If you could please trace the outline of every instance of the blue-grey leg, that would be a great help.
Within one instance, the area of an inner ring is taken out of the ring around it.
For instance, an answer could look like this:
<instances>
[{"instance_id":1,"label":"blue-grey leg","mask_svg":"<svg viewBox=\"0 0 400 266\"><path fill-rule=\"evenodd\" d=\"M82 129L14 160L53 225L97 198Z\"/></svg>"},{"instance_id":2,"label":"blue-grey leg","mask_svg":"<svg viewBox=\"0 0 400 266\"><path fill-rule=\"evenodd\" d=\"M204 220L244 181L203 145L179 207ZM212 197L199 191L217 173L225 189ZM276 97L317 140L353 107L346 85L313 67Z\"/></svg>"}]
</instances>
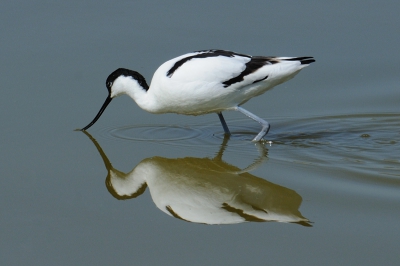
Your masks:
<instances>
[{"instance_id":1,"label":"blue-grey leg","mask_svg":"<svg viewBox=\"0 0 400 266\"><path fill-rule=\"evenodd\" d=\"M225 134L229 135L231 134L226 123L224 118L222 114L222 112L219 112L217 113L220 120L225 133Z\"/></svg>"},{"instance_id":2,"label":"blue-grey leg","mask_svg":"<svg viewBox=\"0 0 400 266\"><path fill-rule=\"evenodd\" d=\"M258 122L262 125L262 129L258 134L252 141L257 142L261 140L268 132L270 128L270 124L266 121L248 111L239 106L234 109L238 111L239 111L247 116L252 119Z\"/></svg>"}]
</instances>

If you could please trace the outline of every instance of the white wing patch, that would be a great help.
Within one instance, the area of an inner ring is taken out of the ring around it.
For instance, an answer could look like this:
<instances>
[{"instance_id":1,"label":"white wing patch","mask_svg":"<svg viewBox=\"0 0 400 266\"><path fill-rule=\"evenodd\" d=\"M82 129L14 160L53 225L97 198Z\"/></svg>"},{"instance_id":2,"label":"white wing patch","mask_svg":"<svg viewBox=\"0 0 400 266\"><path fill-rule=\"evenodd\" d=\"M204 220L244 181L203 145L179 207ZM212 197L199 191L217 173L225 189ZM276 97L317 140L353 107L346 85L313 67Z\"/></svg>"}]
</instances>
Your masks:
<instances>
[{"instance_id":1,"label":"white wing patch","mask_svg":"<svg viewBox=\"0 0 400 266\"><path fill-rule=\"evenodd\" d=\"M246 68L246 64L251 58L236 56L232 57L218 56L219 57L194 58L186 62L175 71L171 79L176 81L187 82L201 81L222 83L227 80L231 79L241 74Z\"/></svg>"}]
</instances>

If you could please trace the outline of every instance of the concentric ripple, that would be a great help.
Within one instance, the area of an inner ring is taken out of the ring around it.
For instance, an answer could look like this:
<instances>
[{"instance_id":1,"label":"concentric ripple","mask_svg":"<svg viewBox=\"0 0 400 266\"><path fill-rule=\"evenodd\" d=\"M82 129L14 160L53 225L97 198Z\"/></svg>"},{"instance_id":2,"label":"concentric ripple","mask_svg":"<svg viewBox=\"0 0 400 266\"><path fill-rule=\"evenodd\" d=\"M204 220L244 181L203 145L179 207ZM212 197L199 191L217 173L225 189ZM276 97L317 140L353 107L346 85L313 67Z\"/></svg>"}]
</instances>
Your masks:
<instances>
[{"instance_id":1,"label":"concentric ripple","mask_svg":"<svg viewBox=\"0 0 400 266\"><path fill-rule=\"evenodd\" d=\"M306 119L280 121L279 125L279 132L275 131L273 151L269 156L281 160L304 163L314 165L345 171L349 171L367 176L381 176L387 179L394 178L396 182L400 181L400 114L365 114L363 115L350 115L308 118Z\"/></svg>"},{"instance_id":2,"label":"concentric ripple","mask_svg":"<svg viewBox=\"0 0 400 266\"><path fill-rule=\"evenodd\" d=\"M173 126L164 125L145 125L143 126L127 126L113 129L109 132L111 136L117 138L126 140L143 141L166 142L173 142L182 141L200 137L205 133L198 129L191 127L171 125Z\"/></svg>"},{"instance_id":3,"label":"concentric ripple","mask_svg":"<svg viewBox=\"0 0 400 266\"><path fill-rule=\"evenodd\" d=\"M101 135L107 139L112 139L126 141L144 141L176 146L206 146L210 145L214 146L222 143L225 136L223 129L219 123L213 123L215 124L181 125L136 125L113 128L103 128L101 131ZM229 139L229 145L239 145L248 144L254 137L257 134L258 124L249 122L253 125L248 125L249 121L241 125L241 121L235 120L229 127L232 133Z\"/></svg>"},{"instance_id":4,"label":"concentric ripple","mask_svg":"<svg viewBox=\"0 0 400 266\"><path fill-rule=\"evenodd\" d=\"M276 118L268 120L273 125L263 144L270 150L269 157L280 160L304 163L328 167L334 165L335 168L351 169L353 171L364 171L368 168L374 172L400 179L400 114L363 114L361 115L348 115L302 118ZM168 145L209 147L221 145L224 139L224 133L220 124L214 121L212 125L204 122L206 124L182 125L138 125L104 129L103 134L108 138L125 141L146 141ZM232 133L227 144L232 147L234 152L244 154L254 151L254 147L249 145L259 129L259 125L253 121L246 118L242 119L229 121L229 127Z\"/></svg>"},{"instance_id":5,"label":"concentric ripple","mask_svg":"<svg viewBox=\"0 0 400 266\"><path fill-rule=\"evenodd\" d=\"M363 181L368 176L375 183L378 179L387 183L393 182L400 186L400 114L364 114L360 115L348 115L302 118L279 118L269 119L272 127L263 144L267 150L268 158L289 163L297 163L307 165L323 170L333 171L350 176L362 176ZM251 141L260 129L259 125L251 120L245 118L238 120L229 120L229 127L232 134L227 141L224 137L224 132L219 122L185 125L139 125L102 129L102 136L111 140L150 142L158 144L185 147L195 147L199 151L218 150L224 142L230 148L226 151L239 156L254 156L255 148Z\"/></svg>"}]
</instances>

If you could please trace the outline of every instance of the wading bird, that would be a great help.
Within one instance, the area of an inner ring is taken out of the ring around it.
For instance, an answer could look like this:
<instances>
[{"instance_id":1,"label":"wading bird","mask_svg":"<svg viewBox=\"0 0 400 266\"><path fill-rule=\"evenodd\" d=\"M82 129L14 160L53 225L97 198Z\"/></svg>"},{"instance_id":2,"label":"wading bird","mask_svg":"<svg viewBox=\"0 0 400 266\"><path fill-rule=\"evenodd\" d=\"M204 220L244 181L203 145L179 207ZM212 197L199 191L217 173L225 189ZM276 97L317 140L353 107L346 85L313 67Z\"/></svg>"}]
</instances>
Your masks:
<instances>
[{"instance_id":1,"label":"wading bird","mask_svg":"<svg viewBox=\"0 0 400 266\"><path fill-rule=\"evenodd\" d=\"M164 63L157 69L153 76L150 87L143 76L138 72L124 68L120 68L111 73L106 80L106 86L109 93L107 98L94 120L81 130L86 130L97 121L113 98L126 93L143 109L151 113L159 114L164 113L174 113L188 115L199 115L211 113L217 113L226 134L231 134L221 111L235 110L240 112L261 124L262 128L253 141L259 141L268 133L270 126L268 122L241 107L245 103L253 97L261 95L271 88L292 78L303 68L316 61L311 57L285 57L253 56L222 50L203 50L179 56Z\"/></svg>"}]
</instances>

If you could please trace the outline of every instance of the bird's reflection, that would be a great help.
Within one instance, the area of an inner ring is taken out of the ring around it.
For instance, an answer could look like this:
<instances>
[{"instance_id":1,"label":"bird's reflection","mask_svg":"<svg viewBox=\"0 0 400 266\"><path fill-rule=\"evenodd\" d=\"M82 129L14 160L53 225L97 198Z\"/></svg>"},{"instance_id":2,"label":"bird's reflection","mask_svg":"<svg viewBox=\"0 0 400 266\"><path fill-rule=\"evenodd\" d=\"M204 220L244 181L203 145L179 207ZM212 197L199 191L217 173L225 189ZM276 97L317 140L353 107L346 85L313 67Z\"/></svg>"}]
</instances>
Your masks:
<instances>
[{"instance_id":1,"label":"bird's reflection","mask_svg":"<svg viewBox=\"0 0 400 266\"><path fill-rule=\"evenodd\" d=\"M272 183L247 172L267 159L265 147L261 144L257 144L260 152L260 158L247 168L242 170L223 161L222 156L229 138L225 138L216 157L212 159L208 158L197 158L189 157L172 159L160 157L152 157L143 160L128 173L124 173L114 168L98 143L88 132L83 131L93 142L100 154L108 171L106 185L110 193L117 199L129 199L139 196L149 187L152 199L158 208L169 215L189 222L211 224L232 224L246 222L262 222L271 221L300 224L304 226L311 226L309 220L302 216L298 209L302 201L302 197L292 190Z\"/></svg>"}]
</instances>

